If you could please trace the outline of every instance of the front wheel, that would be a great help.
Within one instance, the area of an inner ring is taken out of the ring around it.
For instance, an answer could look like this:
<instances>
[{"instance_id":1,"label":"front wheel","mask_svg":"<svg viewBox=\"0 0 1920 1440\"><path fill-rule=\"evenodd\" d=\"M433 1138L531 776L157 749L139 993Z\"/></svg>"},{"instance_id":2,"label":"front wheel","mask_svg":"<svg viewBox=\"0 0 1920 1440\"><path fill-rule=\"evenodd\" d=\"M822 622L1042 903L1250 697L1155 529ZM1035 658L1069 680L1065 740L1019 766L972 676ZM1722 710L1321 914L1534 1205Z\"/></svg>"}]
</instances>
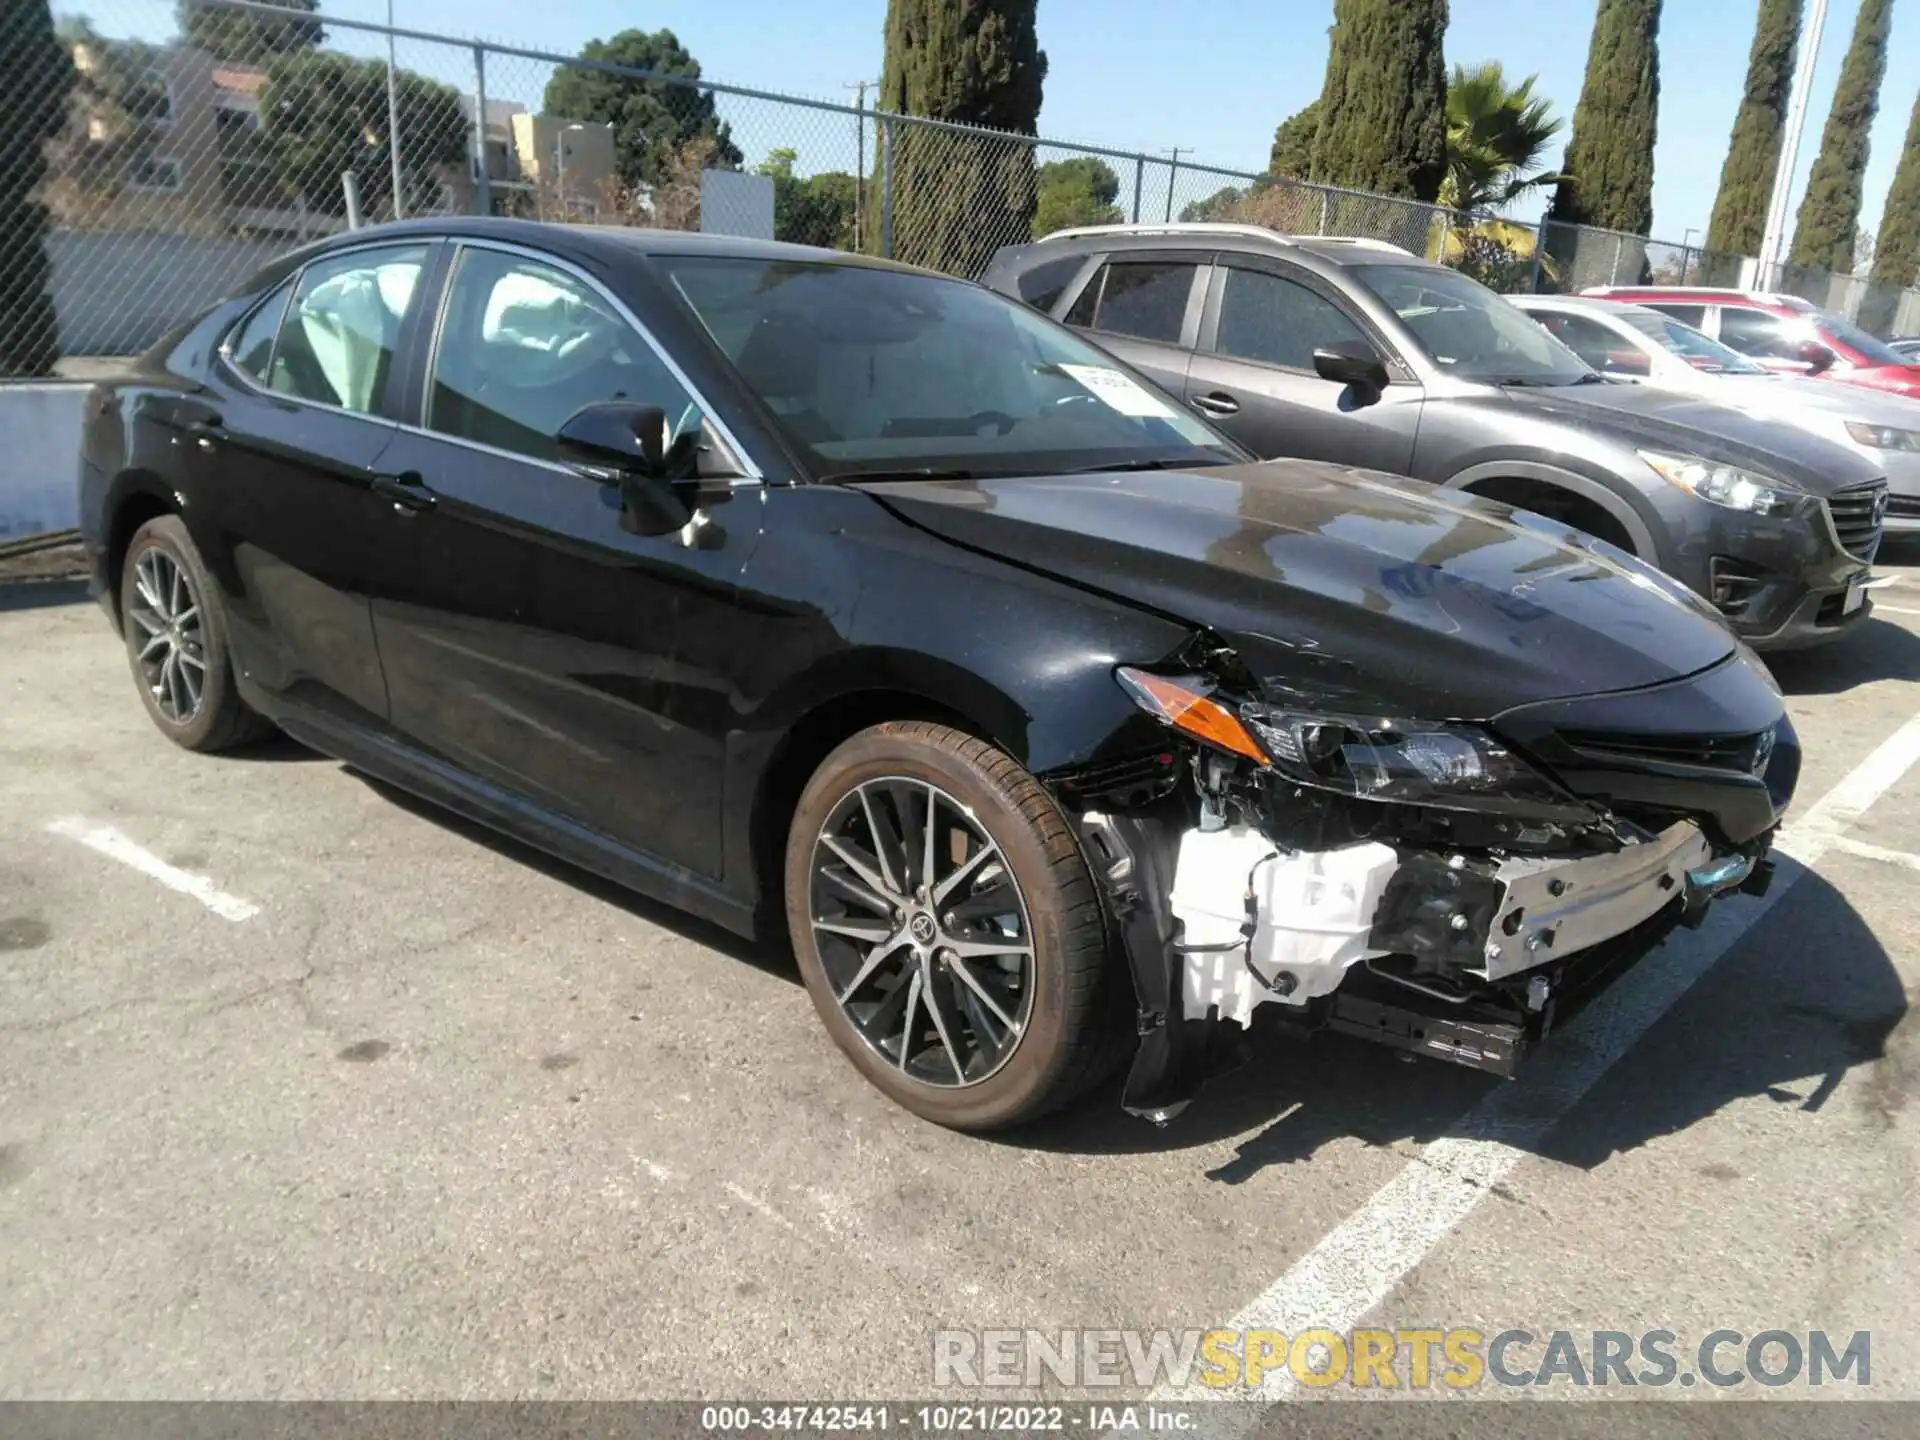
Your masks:
<instances>
[{"instance_id":1,"label":"front wheel","mask_svg":"<svg viewBox=\"0 0 1920 1440\"><path fill-rule=\"evenodd\" d=\"M1044 788L1008 755L955 729L925 722L891 722L857 733L826 758L802 794L790 828L784 872L788 921L796 956L817 1011L843 1053L879 1088L915 1114L950 1127L984 1131L1028 1121L1073 1099L1108 1071L1116 1055L1114 976L1095 887L1066 818Z\"/></svg>"}]
</instances>

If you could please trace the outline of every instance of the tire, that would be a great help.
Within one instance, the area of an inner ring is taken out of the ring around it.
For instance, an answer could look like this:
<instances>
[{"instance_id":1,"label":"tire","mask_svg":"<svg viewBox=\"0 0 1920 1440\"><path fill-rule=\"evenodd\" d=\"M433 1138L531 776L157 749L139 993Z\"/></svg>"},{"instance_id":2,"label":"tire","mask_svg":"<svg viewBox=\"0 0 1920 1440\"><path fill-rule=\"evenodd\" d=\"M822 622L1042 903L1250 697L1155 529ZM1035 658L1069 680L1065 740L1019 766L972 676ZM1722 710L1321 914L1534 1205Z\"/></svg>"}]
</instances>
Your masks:
<instances>
[{"instance_id":1,"label":"tire","mask_svg":"<svg viewBox=\"0 0 1920 1440\"><path fill-rule=\"evenodd\" d=\"M1104 919L1092 877L1068 821L1048 792L1009 756L977 738L932 722L888 722L854 734L823 761L803 791L790 825L785 868L787 919L796 957L819 1015L838 1046L872 1083L910 1112L946 1127L982 1132L1021 1124L1068 1103L1109 1073L1125 1046L1124 970L1111 963ZM934 816L933 883L924 901L918 898L928 847L913 821L925 816L930 797ZM915 1015L912 1037L889 1042L890 1028ZM872 841L877 829L886 839L886 863Z\"/></svg>"},{"instance_id":2,"label":"tire","mask_svg":"<svg viewBox=\"0 0 1920 1440\"><path fill-rule=\"evenodd\" d=\"M275 728L243 703L235 687L223 601L180 518L165 514L147 522L133 535L123 562L120 589L121 620L130 668L148 715L161 732L181 747L201 753L228 750L263 738Z\"/></svg>"}]
</instances>

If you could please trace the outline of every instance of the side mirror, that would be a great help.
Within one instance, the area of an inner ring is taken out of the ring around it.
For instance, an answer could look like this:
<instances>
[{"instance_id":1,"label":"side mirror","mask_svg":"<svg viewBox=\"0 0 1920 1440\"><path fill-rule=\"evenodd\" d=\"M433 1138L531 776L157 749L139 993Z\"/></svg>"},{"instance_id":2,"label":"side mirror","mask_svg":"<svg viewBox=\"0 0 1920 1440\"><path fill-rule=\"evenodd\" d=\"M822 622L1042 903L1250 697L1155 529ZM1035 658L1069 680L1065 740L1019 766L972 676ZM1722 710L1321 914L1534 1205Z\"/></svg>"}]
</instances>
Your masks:
<instances>
[{"instance_id":1,"label":"side mirror","mask_svg":"<svg viewBox=\"0 0 1920 1440\"><path fill-rule=\"evenodd\" d=\"M556 436L561 454L571 462L624 475L659 475L663 470L667 449L665 412L661 408L618 401L592 403L579 409L562 424Z\"/></svg>"},{"instance_id":2,"label":"side mirror","mask_svg":"<svg viewBox=\"0 0 1920 1440\"><path fill-rule=\"evenodd\" d=\"M1816 375L1823 373L1833 366L1837 357L1831 349L1816 341L1807 341L1799 346L1795 353L1796 359L1807 365L1810 373Z\"/></svg>"},{"instance_id":3,"label":"side mirror","mask_svg":"<svg viewBox=\"0 0 1920 1440\"><path fill-rule=\"evenodd\" d=\"M621 527L631 533L648 537L668 534L685 527L695 514L694 498L674 482L692 476L697 436L684 434L669 447L665 412L659 407L614 400L585 405L563 423L556 437L561 454L569 461L595 471L612 473L617 488Z\"/></svg>"},{"instance_id":4,"label":"side mirror","mask_svg":"<svg viewBox=\"0 0 1920 1440\"><path fill-rule=\"evenodd\" d=\"M1367 405L1376 402L1390 381L1384 362L1371 346L1362 341L1337 341L1313 351L1314 369L1322 379L1353 388L1356 404Z\"/></svg>"}]
</instances>

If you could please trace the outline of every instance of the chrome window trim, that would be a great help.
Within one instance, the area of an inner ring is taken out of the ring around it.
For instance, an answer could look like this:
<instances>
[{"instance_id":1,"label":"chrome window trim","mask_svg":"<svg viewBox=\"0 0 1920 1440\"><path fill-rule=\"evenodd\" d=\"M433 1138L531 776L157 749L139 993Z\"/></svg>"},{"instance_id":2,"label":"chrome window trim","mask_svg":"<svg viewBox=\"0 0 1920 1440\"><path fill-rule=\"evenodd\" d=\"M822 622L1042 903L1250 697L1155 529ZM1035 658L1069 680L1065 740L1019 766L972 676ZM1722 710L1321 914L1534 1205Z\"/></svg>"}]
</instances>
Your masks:
<instances>
[{"instance_id":1,"label":"chrome window trim","mask_svg":"<svg viewBox=\"0 0 1920 1440\"><path fill-rule=\"evenodd\" d=\"M433 379L450 297L466 249L482 249L518 256L553 268L585 285L635 331L698 408L704 422L710 425L749 474L732 478L732 488L739 489L766 484L763 471L702 393L631 308L582 267L549 252L511 242L464 236L443 237L455 249L445 285L440 295L424 369L421 401L422 419L429 419ZM581 472L571 467L426 428L402 425L436 439L468 445L486 452L524 460L578 476Z\"/></svg>"},{"instance_id":2,"label":"chrome window trim","mask_svg":"<svg viewBox=\"0 0 1920 1440\"><path fill-rule=\"evenodd\" d=\"M534 456L405 422L389 422L401 432L464 448L479 453L545 469L575 480L596 481L597 477L580 468L564 462ZM758 475L703 478L696 483L703 487L743 490L761 487L765 483Z\"/></svg>"},{"instance_id":3,"label":"chrome window trim","mask_svg":"<svg viewBox=\"0 0 1920 1440\"><path fill-rule=\"evenodd\" d=\"M369 421L391 428L397 422L375 412L357 410L279 391L261 384L231 358L232 341L271 296L283 287L288 292L280 314L282 326L307 272L315 265L357 254L420 245L426 250L417 284L427 279L431 269L431 252L434 245L444 242L444 237L430 236L419 240L399 240L389 237L371 243L349 246L314 257L300 267L257 305L250 308L226 330L215 353L238 383L258 396L278 402ZM268 362L277 354L279 327L276 326L274 345Z\"/></svg>"}]
</instances>

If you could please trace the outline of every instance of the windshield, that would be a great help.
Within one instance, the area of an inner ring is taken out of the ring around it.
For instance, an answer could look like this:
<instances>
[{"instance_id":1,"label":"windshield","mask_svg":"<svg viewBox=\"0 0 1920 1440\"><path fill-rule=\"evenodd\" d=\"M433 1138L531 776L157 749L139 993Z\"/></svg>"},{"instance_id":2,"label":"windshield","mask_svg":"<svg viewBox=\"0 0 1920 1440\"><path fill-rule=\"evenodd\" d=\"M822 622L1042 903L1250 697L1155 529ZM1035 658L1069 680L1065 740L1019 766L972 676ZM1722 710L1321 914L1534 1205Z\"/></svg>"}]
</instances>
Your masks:
<instances>
[{"instance_id":1,"label":"windshield","mask_svg":"<svg viewBox=\"0 0 1920 1440\"><path fill-rule=\"evenodd\" d=\"M1769 375L1767 370L1736 351L1714 340L1697 330L1652 309L1621 309L1617 316L1621 321L1654 340L1671 353L1702 370L1717 373L1749 375Z\"/></svg>"},{"instance_id":2,"label":"windshield","mask_svg":"<svg viewBox=\"0 0 1920 1440\"><path fill-rule=\"evenodd\" d=\"M1359 265L1350 272L1394 310L1430 360L1448 373L1463 378L1503 384L1563 385L1580 383L1595 373L1575 354L1530 317L1487 288L1456 272L1431 265Z\"/></svg>"},{"instance_id":3,"label":"windshield","mask_svg":"<svg viewBox=\"0 0 1920 1440\"><path fill-rule=\"evenodd\" d=\"M1826 334L1860 355L1867 366L1894 365L1907 365L1912 363L1911 358L1901 354L1884 341L1874 336L1853 322L1829 312L1817 312L1818 325Z\"/></svg>"},{"instance_id":4,"label":"windshield","mask_svg":"<svg viewBox=\"0 0 1920 1440\"><path fill-rule=\"evenodd\" d=\"M1007 475L1127 466L1222 463L1243 458L1234 444L1060 325L978 286L921 274L830 262L706 257L665 257L658 263L817 477L924 471L943 474Z\"/></svg>"}]
</instances>

